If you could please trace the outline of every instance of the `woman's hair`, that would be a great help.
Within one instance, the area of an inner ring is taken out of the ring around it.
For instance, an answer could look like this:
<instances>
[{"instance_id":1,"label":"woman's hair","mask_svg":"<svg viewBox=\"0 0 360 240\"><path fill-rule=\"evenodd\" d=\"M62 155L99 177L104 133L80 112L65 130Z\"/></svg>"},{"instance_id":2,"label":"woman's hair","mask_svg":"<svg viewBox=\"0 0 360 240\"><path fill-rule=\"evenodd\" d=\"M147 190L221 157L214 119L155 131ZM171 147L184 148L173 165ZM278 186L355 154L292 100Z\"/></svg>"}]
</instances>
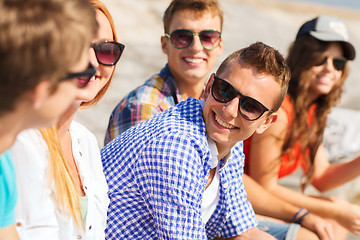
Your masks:
<instances>
[{"instance_id":1,"label":"woman's hair","mask_svg":"<svg viewBox=\"0 0 360 240\"><path fill-rule=\"evenodd\" d=\"M293 114L287 136L282 147L282 151L281 156L285 154L290 154L292 149L295 144L300 143L301 152L305 153L308 148L310 152L310 157L305 154L307 165L309 168L307 175L308 180L312 177L313 166L315 155L320 144L321 144L328 114L331 108L337 104L340 99L343 89L343 85L345 80L348 75L348 65L346 65L342 73L340 80L336 82L332 89L328 94L319 96L314 102L308 96L310 89L311 79L305 75L317 62L332 42L326 42L318 40L308 34L305 34L297 39L290 47L287 62L291 71L291 78L289 84L288 94L290 95L293 106ZM315 105L315 119L309 127L307 120L309 109L313 105Z\"/></svg>"},{"instance_id":2,"label":"woman's hair","mask_svg":"<svg viewBox=\"0 0 360 240\"><path fill-rule=\"evenodd\" d=\"M48 147L49 153L49 185L51 188L54 187L54 199L58 207L60 207L63 212L72 216L76 224L84 229L84 225L82 219L80 208L79 194L76 187L75 182L70 173L70 169L62 149L59 136L59 132L57 127L53 127L40 130L42 136Z\"/></svg>"},{"instance_id":3,"label":"woman's hair","mask_svg":"<svg viewBox=\"0 0 360 240\"><path fill-rule=\"evenodd\" d=\"M112 17L109 11L103 3L98 0L90 0L90 2L95 9L100 11L105 15L109 22L112 30L113 37L113 41L118 41L114 22ZM81 107L89 107L94 105L99 101L100 101L107 91L109 87L113 77L115 70L115 66L111 66L113 67L113 71L108 82L106 84L98 93L92 101L86 102L81 103Z\"/></svg>"},{"instance_id":4,"label":"woman's hair","mask_svg":"<svg viewBox=\"0 0 360 240\"><path fill-rule=\"evenodd\" d=\"M25 93L32 90L42 81L51 81L55 90L60 78L65 76L71 67L78 62L84 50L96 33L97 29L97 24L94 11L87 0L0 0L0 77L1 81L0 96L0 115L13 110L18 100L20 100Z\"/></svg>"},{"instance_id":5,"label":"woman's hair","mask_svg":"<svg viewBox=\"0 0 360 240\"><path fill-rule=\"evenodd\" d=\"M49 170L50 186L54 186L54 191L55 199L58 205L61 206L63 211L71 215L78 226L84 227L82 220L80 209L79 194L76 187L76 181L71 177L70 168L63 152L60 141L59 132L57 127L52 128L42 129L40 131L49 149L50 156L49 165ZM110 14L106 7L99 0L91 0L90 2L95 9L98 9L103 12L108 19L111 25L115 42L117 39L114 24ZM112 74L110 80L91 102L87 103L86 106L90 106L97 103L105 93L110 83L110 81L113 75Z\"/></svg>"}]
</instances>

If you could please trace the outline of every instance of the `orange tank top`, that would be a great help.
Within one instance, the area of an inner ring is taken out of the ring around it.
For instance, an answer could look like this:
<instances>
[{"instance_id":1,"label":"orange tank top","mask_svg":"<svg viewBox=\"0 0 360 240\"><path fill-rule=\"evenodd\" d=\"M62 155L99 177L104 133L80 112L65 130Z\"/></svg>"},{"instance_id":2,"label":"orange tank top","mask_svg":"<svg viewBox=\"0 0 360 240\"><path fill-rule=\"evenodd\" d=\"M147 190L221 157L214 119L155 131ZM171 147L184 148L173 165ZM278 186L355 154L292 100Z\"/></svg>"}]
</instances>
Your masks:
<instances>
[{"instance_id":1,"label":"orange tank top","mask_svg":"<svg viewBox=\"0 0 360 240\"><path fill-rule=\"evenodd\" d=\"M307 169L306 162L303 153L300 149L300 144L295 144L291 153L283 155L281 159L281 162L279 170L278 177L279 178L289 175L295 171L301 166L302 166L306 173ZM282 103L281 107L286 113L288 119L289 127L292 120L293 112L293 106L290 100L290 96L288 94ZM249 174L249 163L251 144L251 137L244 141L245 166L244 169L245 173ZM315 114L315 105L310 107L308 118L307 120L309 125L311 125L313 121ZM309 156L310 152L307 148L305 153Z\"/></svg>"}]
</instances>

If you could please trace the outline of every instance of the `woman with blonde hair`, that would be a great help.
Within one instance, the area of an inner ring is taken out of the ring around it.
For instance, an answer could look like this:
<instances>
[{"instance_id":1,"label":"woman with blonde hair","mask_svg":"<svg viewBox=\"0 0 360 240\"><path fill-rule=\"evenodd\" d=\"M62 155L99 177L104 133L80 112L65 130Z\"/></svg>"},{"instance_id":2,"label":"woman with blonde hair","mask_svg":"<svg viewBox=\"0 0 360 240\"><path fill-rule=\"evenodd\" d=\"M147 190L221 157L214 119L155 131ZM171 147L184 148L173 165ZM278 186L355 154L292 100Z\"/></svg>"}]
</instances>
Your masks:
<instances>
[{"instance_id":1,"label":"woman with blonde hair","mask_svg":"<svg viewBox=\"0 0 360 240\"><path fill-rule=\"evenodd\" d=\"M97 35L91 44L89 52L90 62L97 70L95 75L90 81L88 85L79 92L77 100L60 118L56 126L48 129L26 131L18 137L17 141L12 150L16 170L19 171L18 177L19 191L19 200L16 213L17 229L22 239L104 239L107 215L108 200L107 193L107 184L103 173L99 150L95 137L83 126L72 119L80 106L90 106L95 104L104 96L112 79L116 65L124 49L124 45L118 43L112 18L106 7L99 0L90 0L96 11L96 17L99 27Z\"/></svg>"},{"instance_id":2,"label":"woman with blonde hair","mask_svg":"<svg viewBox=\"0 0 360 240\"><path fill-rule=\"evenodd\" d=\"M344 82L348 75L349 67L347 61L355 59L355 50L353 46L348 40L347 29L342 20L331 16L321 15L303 24L299 30L296 39L290 48L287 60L292 75L289 85L288 93L278 113L278 119L267 131L260 135L255 134L244 143L244 152L246 156L246 161L247 172L250 176L276 196L302 209L293 216L293 221L300 224L311 212L327 220L333 225L335 240L345 239L348 231L360 236L360 207L341 199L309 196L289 189L277 183L278 179L291 174L297 169L302 168L305 178L304 184L311 184L321 192L337 187L360 175L360 158L344 163L331 165L326 157L322 141L327 117L330 111L339 101L342 93Z\"/></svg>"}]
</instances>

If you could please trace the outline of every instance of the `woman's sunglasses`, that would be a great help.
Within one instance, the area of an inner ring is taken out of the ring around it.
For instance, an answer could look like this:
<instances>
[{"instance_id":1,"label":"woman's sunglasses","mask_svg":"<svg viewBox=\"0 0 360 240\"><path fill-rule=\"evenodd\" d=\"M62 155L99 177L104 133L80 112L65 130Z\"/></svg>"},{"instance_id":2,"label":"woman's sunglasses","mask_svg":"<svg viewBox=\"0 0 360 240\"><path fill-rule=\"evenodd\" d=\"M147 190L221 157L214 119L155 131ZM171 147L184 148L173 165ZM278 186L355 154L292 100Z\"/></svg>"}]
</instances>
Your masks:
<instances>
[{"instance_id":1,"label":"woman's sunglasses","mask_svg":"<svg viewBox=\"0 0 360 240\"><path fill-rule=\"evenodd\" d=\"M345 68L347 60L344 58L334 58L327 56L326 56L317 64L314 65L316 66L320 66L326 63L329 57L330 58L332 59L332 63L334 67L337 71L343 71Z\"/></svg>"},{"instance_id":2,"label":"woman's sunglasses","mask_svg":"<svg viewBox=\"0 0 360 240\"><path fill-rule=\"evenodd\" d=\"M219 31L213 30L204 30L198 33L193 33L192 31L184 29L177 29L179 30L174 30L170 35L167 33L164 35L169 38L171 43L174 48L181 49L188 47L192 42L194 38L195 35L198 35L201 43L204 48L207 49L213 49L219 46L221 38L221 34Z\"/></svg>"},{"instance_id":3,"label":"woman's sunglasses","mask_svg":"<svg viewBox=\"0 0 360 240\"><path fill-rule=\"evenodd\" d=\"M73 73L68 73L65 77L61 79L63 81L72 80L76 81L76 84L78 88L82 88L86 87L89 82L94 75L95 75L96 71L95 67L90 63L87 69L81 72Z\"/></svg>"},{"instance_id":4,"label":"woman's sunglasses","mask_svg":"<svg viewBox=\"0 0 360 240\"><path fill-rule=\"evenodd\" d=\"M91 47L94 49L97 60L100 64L107 66L112 66L116 64L120 58L122 54L125 47L126 46L122 44L114 41L101 41L103 42L93 43L92 42Z\"/></svg>"},{"instance_id":5,"label":"woman's sunglasses","mask_svg":"<svg viewBox=\"0 0 360 240\"><path fill-rule=\"evenodd\" d=\"M243 118L247 120L252 121L259 119L265 112L270 110L258 101L253 98L243 95L239 92L229 83L223 79L222 79L214 75L214 81L211 90L212 95L215 100L222 103L226 103L231 101L240 94L240 99L238 108L240 113Z\"/></svg>"}]
</instances>

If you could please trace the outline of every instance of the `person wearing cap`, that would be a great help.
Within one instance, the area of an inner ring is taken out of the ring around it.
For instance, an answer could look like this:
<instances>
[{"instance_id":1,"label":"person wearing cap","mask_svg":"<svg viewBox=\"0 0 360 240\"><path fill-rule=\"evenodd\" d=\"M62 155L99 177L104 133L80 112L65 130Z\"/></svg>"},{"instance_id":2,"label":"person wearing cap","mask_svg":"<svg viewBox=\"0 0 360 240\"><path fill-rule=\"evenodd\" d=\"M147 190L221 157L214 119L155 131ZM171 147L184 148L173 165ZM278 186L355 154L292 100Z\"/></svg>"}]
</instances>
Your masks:
<instances>
[{"instance_id":1,"label":"person wearing cap","mask_svg":"<svg viewBox=\"0 0 360 240\"><path fill-rule=\"evenodd\" d=\"M246 157L245 172L276 196L302 209L293 216L293 221L301 223L312 213L322 217L331 223L334 231L334 239L345 239L349 231L360 236L360 206L352 204L342 199L328 198L324 197L316 198L292 190L278 184L278 179L291 174L299 168L303 169L305 179L302 185L302 191L307 184L312 185L321 192L329 190L345 183L360 175L360 157L348 162L330 165L325 153L322 141L328 113L339 101L342 93L344 82L349 72L347 61L355 59L355 50L353 46L348 40L347 28L342 20L331 16L321 15L303 24L299 30L295 40L290 47L287 59L292 75L289 85L288 93L278 113L278 119L262 134L255 134L244 142L244 152Z\"/></svg>"}]
</instances>

